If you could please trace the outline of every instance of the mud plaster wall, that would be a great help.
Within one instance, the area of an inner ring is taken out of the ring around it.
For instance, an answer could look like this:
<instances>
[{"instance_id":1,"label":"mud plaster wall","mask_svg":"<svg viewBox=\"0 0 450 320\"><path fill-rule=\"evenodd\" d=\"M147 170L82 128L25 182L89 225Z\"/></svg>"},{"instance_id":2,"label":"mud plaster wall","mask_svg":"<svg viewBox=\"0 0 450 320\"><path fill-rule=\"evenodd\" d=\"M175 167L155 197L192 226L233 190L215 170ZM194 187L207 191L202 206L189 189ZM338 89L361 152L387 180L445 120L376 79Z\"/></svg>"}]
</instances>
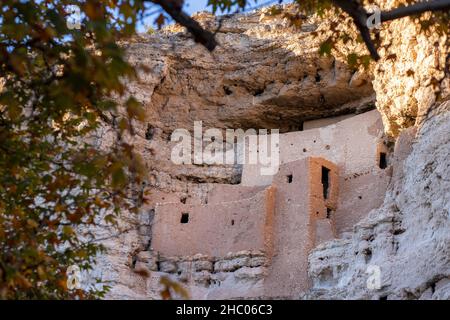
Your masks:
<instances>
[{"instance_id":1,"label":"mud plaster wall","mask_svg":"<svg viewBox=\"0 0 450 320\"><path fill-rule=\"evenodd\" d=\"M365 170L376 165L377 159L378 144L383 134L383 126L378 110L373 110L341 121L321 128L317 128L303 131L280 134L280 160L281 164L290 162L308 157L320 157L336 163L342 176ZM245 165L243 167L242 179L241 184L245 186L270 185L274 176L263 176L259 174L260 168L256 165Z\"/></svg>"},{"instance_id":2,"label":"mud plaster wall","mask_svg":"<svg viewBox=\"0 0 450 320\"><path fill-rule=\"evenodd\" d=\"M265 250L268 244L265 233L269 227L267 225L270 221L270 217L273 213L273 206L270 199L274 198L270 189L257 193L254 197L238 201L204 205L187 205L180 203L159 204L156 206L152 245L154 250L162 253L166 256L181 256L194 255L199 253L211 256L224 256L230 252L236 252L244 250ZM182 222L182 214L188 214L188 221Z\"/></svg>"},{"instance_id":3,"label":"mud plaster wall","mask_svg":"<svg viewBox=\"0 0 450 320\"><path fill-rule=\"evenodd\" d=\"M211 184L206 198L208 204L216 203L220 203L232 201L236 201L253 197L259 192L264 190L266 188L261 186L251 187L246 187L238 185L215 184Z\"/></svg>"},{"instance_id":4,"label":"mud plaster wall","mask_svg":"<svg viewBox=\"0 0 450 320\"><path fill-rule=\"evenodd\" d=\"M307 273L307 258L310 251L314 246L317 225L316 221L326 219L326 206L335 207L338 190L336 166L330 162L323 159L309 158L288 163L281 166L278 174L274 177L273 186L277 190L275 203L274 238L274 247L272 260L268 267L268 274L264 281L265 295L272 297L290 297L295 294L309 288L310 284ZM323 189L321 181L322 166L326 166L330 171L329 197L326 201L323 197ZM334 227L329 219L329 228L325 237L332 238Z\"/></svg>"},{"instance_id":5,"label":"mud plaster wall","mask_svg":"<svg viewBox=\"0 0 450 320\"><path fill-rule=\"evenodd\" d=\"M186 205L178 203L161 204L157 206L154 226L153 250L163 257L179 257L180 261L186 261L183 257L205 255L219 261L232 253L248 250L264 253L266 269L246 269L239 269L240 260L225 262L216 262L212 270L213 274L204 275L189 271L182 267L173 267L174 263L163 260L159 263L161 272L176 272L181 270L180 278L188 281L195 297L213 296L230 298L230 291L226 287L228 282L241 281L239 287L246 288L255 294L273 297L286 297L308 289L310 284L307 274L307 256L317 242L334 237L334 218L328 215L328 208L335 209L338 192L338 173L336 165L324 159L318 158L307 158L282 165L271 186L248 199L207 205ZM328 169L327 197L324 199L323 174L323 166ZM189 223L180 224L180 215L184 212L189 213ZM230 188L235 191L230 196L241 196L237 188ZM244 280L238 280L241 273L245 274ZM218 187L215 192L226 191ZM243 188L248 191L254 191L254 188ZM227 273L214 275L218 271ZM233 225L228 225L229 221L234 221ZM253 223L255 218L260 223ZM237 267L240 271L235 274ZM210 288L205 292L204 287Z\"/></svg>"},{"instance_id":6,"label":"mud plaster wall","mask_svg":"<svg viewBox=\"0 0 450 320\"><path fill-rule=\"evenodd\" d=\"M388 164L388 157L389 151L386 145L380 141L376 146L376 151L375 160L370 167L360 171L345 175L339 177L339 183L341 192L339 198L336 213L336 233L340 236L345 232L351 231L352 227L369 213L373 209L380 207L384 200L386 191L392 176L392 166Z\"/></svg>"},{"instance_id":7,"label":"mud plaster wall","mask_svg":"<svg viewBox=\"0 0 450 320\"><path fill-rule=\"evenodd\" d=\"M152 249L166 257L172 256L181 257L192 256L199 253L218 259L228 254L246 250L258 250L265 253L267 267L258 278L258 285L241 282L242 288L253 288L260 296L262 285L266 297L290 297L309 288L311 284L307 272L307 257L312 249L325 241L333 239L349 228L372 209L382 202L392 168L379 169L380 152L388 153L381 141L381 122L376 110L320 128L284 135L280 138L281 164L279 172L268 180L257 175L247 176L248 185L231 185L206 184L200 203L194 197L182 203L177 199L172 203L157 204ZM210 294L226 291L223 286L206 284ZM335 164L327 158L311 157L311 154L321 154L342 162ZM326 197L324 191L323 168L326 168L327 184ZM190 214L188 223L180 223L182 213ZM236 281L233 269L225 279L232 278ZM297 147L307 145L299 154ZM261 183L262 179L271 186L264 190L267 186ZM220 262L214 272L221 272ZM221 287L212 290L214 286Z\"/></svg>"},{"instance_id":8,"label":"mud plaster wall","mask_svg":"<svg viewBox=\"0 0 450 320\"><path fill-rule=\"evenodd\" d=\"M167 203L179 203L192 205L209 204L234 201L250 198L266 188L266 186L261 186L247 187L239 185L235 185L211 183L205 183L203 184L199 184L194 187L188 187L185 192L171 192L159 190L152 190L149 195L147 195L148 202L147 209L155 209L156 205Z\"/></svg>"},{"instance_id":9,"label":"mud plaster wall","mask_svg":"<svg viewBox=\"0 0 450 320\"><path fill-rule=\"evenodd\" d=\"M339 178L337 166L329 161L321 158L309 158L309 184L310 188L309 213L312 226L311 235L314 241L313 245L316 246L325 241L330 240L336 237L336 233L335 222L336 224L335 212L337 205L339 190ZM327 185L326 196L324 191L323 178L324 173L323 168L327 169Z\"/></svg>"},{"instance_id":10,"label":"mud plaster wall","mask_svg":"<svg viewBox=\"0 0 450 320\"><path fill-rule=\"evenodd\" d=\"M355 223L368 214L371 210L379 207L383 202L386 190L391 178L392 170L389 166L383 169L379 168L381 152L388 154L388 150L382 141L382 124L378 111L374 110L338 122L325 127L280 135L280 157L281 163L285 163L311 156L318 156L336 163L339 175L340 194L332 208L332 218L335 222L334 236L340 237L345 232L349 231ZM269 176L260 176L258 166L244 165L242 185L251 185L270 184L273 177ZM325 220L317 221L318 243L328 239L327 235L329 228L329 223ZM315 121L314 125L325 124L342 119L338 117L329 120ZM327 209L322 207L322 218Z\"/></svg>"},{"instance_id":11,"label":"mud plaster wall","mask_svg":"<svg viewBox=\"0 0 450 320\"><path fill-rule=\"evenodd\" d=\"M303 124L303 130L307 130L324 127L342 121L351 117L356 116L353 114L347 114L349 115L345 115L334 117L330 117L313 120L307 121L306 120Z\"/></svg>"},{"instance_id":12,"label":"mud plaster wall","mask_svg":"<svg viewBox=\"0 0 450 320\"><path fill-rule=\"evenodd\" d=\"M351 231L354 225L367 215L371 210L379 207L383 202L390 179L392 168L381 169L374 167L360 172L339 177L340 193L337 209L335 213L336 220L336 231L338 235Z\"/></svg>"}]
</instances>

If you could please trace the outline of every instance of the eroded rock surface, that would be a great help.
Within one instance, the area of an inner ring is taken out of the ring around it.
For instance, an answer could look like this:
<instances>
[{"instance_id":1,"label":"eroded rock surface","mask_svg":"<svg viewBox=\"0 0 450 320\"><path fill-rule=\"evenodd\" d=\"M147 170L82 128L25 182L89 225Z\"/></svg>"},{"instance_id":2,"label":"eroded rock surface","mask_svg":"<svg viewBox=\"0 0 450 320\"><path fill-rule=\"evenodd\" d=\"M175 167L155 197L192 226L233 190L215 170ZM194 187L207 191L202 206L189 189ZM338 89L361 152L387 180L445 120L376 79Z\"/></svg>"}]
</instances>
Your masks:
<instances>
[{"instance_id":1,"label":"eroded rock surface","mask_svg":"<svg viewBox=\"0 0 450 320\"><path fill-rule=\"evenodd\" d=\"M387 134L398 138L393 159L394 173L384 204L355 226L354 231L343 238L320 245L310 256L310 274L313 284L312 290L299 296L303 298L374 299L450 299L450 234L449 230L450 160L450 109L448 99L450 84L448 69L448 36L420 34L411 19L405 18L386 25L381 31L383 42L380 52L382 58L372 75L367 71L350 71L340 59L320 57L316 51L326 35L328 22L310 18L305 20L301 28L292 27L283 19L271 17L263 10L252 14L226 17L217 36L221 46L212 54L193 42L182 29L172 26L163 33L142 36L127 44L130 62L145 64L151 72L141 74L141 82L130 84L129 90L144 103L148 117L145 124L136 124L133 142L145 161L149 174L148 185L142 188L152 190L151 202L139 216L126 217L122 222L122 232L102 234L109 253L101 258L97 271L113 286L107 298L157 298L161 288L157 277L145 278L144 273L160 268L178 277L178 270L184 270L183 261L159 260L150 251L151 236L150 229L155 202L166 201L190 201L207 193L209 186L200 183L240 183L240 166L223 166L173 165L170 159L171 148L170 135L174 129L183 128L193 131L193 121L203 121L204 128L280 128L282 132L299 131L303 121L338 115L359 113L374 107L375 103L382 116ZM254 267L249 260L236 268L231 262L214 257L185 257L199 277L191 280L197 284L213 283L217 267L227 290L234 290L238 278L258 282L264 270L260 265ZM381 271L381 289L372 291L367 288L368 266L378 266ZM203 13L197 16L204 26L215 30L219 20ZM379 1L383 8L398 5L397 1ZM103 136L108 140L107 129Z\"/></svg>"},{"instance_id":2,"label":"eroded rock surface","mask_svg":"<svg viewBox=\"0 0 450 320\"><path fill-rule=\"evenodd\" d=\"M317 51L320 42L312 31L317 29L317 20L306 21L301 29L288 26L288 22L275 16L270 18L260 12L251 14L226 17L217 35L220 46L211 54L204 48L187 39L185 33L175 27L169 28L164 35L142 36L137 43L129 44L130 61L144 63L153 70L151 76L145 77L142 82L131 89L145 101L150 124L154 127L160 128L167 134L180 127L191 129L194 121L203 121L205 127L231 128L279 128L281 132L297 131L302 121L353 112L363 106L348 104L370 96L373 92L371 82L360 75L360 81L352 80L353 72L343 63L331 58L320 58ZM213 30L219 19L204 13L196 16L203 24Z\"/></svg>"},{"instance_id":3,"label":"eroded rock surface","mask_svg":"<svg viewBox=\"0 0 450 320\"><path fill-rule=\"evenodd\" d=\"M394 178L382 207L371 212L369 216L356 225L353 232L348 239L342 239L329 242L315 249L309 259L311 276L314 282L313 290L303 297L314 299L450 299L450 181L449 176L450 162L450 101L442 104L430 115L416 135L414 127L402 133L397 143L394 170L397 174ZM380 268L380 289L368 289L367 283L374 266Z\"/></svg>"},{"instance_id":4,"label":"eroded rock surface","mask_svg":"<svg viewBox=\"0 0 450 320\"><path fill-rule=\"evenodd\" d=\"M277 16L270 16L263 10L244 15L236 15L224 17L217 36L220 45L212 54L200 45L194 43L182 28L175 26L168 27L164 32L138 37L126 45L131 63L146 65L150 72L141 74L141 82L129 84L129 91L144 103L147 119L145 124L136 124L136 135L133 142L144 158L150 170L150 186L163 190L184 192L193 185L206 182L225 183L239 183L241 168L237 166L203 166L193 165L175 166L169 161L171 149L174 144L169 141L174 129L181 128L193 131L195 121L202 121L203 128L268 129L277 128L282 132L301 131L303 121L345 114L360 113L374 108L374 94L369 73L362 70L357 72L350 70L342 60L319 56L318 47L326 34L316 32L329 22L312 18L306 19L301 28L292 27L287 20ZM206 13L199 13L196 17L205 27L216 30L221 19Z\"/></svg>"},{"instance_id":5,"label":"eroded rock surface","mask_svg":"<svg viewBox=\"0 0 450 320\"><path fill-rule=\"evenodd\" d=\"M429 31L421 31L421 26L411 18L404 18L387 23L380 32L382 43L380 49L381 60L377 64L375 69L373 85L377 95L377 107L383 116L386 132L391 135L396 136L404 129L412 126L421 124L429 111L436 101L448 99L450 94L450 60L449 56L450 40L447 34L440 32L433 26ZM396 0L376 1L382 9L390 9L404 2Z\"/></svg>"}]
</instances>

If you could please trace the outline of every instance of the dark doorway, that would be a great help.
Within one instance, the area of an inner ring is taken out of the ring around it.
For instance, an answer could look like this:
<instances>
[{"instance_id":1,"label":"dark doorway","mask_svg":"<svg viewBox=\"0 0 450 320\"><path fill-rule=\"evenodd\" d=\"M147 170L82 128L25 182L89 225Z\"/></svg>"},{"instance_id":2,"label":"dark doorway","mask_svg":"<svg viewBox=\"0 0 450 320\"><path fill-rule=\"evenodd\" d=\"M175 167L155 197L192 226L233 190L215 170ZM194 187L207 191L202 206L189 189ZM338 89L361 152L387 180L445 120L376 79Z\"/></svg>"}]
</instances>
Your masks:
<instances>
[{"instance_id":1,"label":"dark doorway","mask_svg":"<svg viewBox=\"0 0 450 320\"><path fill-rule=\"evenodd\" d=\"M329 177L330 169L326 168L327 167L322 166L322 175L321 180L323 187L323 193L324 199L328 199L329 193Z\"/></svg>"},{"instance_id":2,"label":"dark doorway","mask_svg":"<svg viewBox=\"0 0 450 320\"><path fill-rule=\"evenodd\" d=\"M379 159L379 167L380 169L384 169L387 168L387 157L386 153L382 152L380 152Z\"/></svg>"}]
</instances>

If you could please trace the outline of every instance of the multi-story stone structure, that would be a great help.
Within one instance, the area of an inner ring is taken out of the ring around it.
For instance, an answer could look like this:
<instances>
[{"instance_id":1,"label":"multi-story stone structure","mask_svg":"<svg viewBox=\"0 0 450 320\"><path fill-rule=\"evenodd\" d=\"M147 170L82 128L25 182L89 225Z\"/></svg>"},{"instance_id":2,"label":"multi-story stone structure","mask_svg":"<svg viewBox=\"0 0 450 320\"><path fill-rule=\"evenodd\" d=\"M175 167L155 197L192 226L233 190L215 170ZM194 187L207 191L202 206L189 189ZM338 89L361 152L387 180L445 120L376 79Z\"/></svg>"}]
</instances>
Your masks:
<instances>
[{"instance_id":1,"label":"multi-story stone structure","mask_svg":"<svg viewBox=\"0 0 450 320\"><path fill-rule=\"evenodd\" d=\"M201 199L183 195L154 193L155 208L151 244L148 254L141 252L139 260L151 260L152 270L151 278L154 282L162 275L169 275L186 284L192 298L283 297L293 297L311 287L307 272L309 251L324 241L343 236L357 222L372 209L379 207L383 200L390 177L390 169L387 163L388 151L382 140L383 128L378 112L374 110L357 116L304 122L304 131L281 134L279 143L281 164L278 173L272 176L261 176L258 165L244 165L241 185L211 184L206 185L206 196Z\"/></svg>"}]
</instances>

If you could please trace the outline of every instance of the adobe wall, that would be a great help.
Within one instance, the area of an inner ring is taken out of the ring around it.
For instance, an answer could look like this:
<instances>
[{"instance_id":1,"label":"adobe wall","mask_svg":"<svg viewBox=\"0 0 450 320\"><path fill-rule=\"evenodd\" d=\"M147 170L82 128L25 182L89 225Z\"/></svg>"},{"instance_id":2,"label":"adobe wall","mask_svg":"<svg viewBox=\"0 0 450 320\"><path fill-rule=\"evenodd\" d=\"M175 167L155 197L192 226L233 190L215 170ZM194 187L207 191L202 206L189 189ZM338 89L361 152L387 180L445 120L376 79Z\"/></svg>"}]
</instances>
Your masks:
<instances>
[{"instance_id":1,"label":"adobe wall","mask_svg":"<svg viewBox=\"0 0 450 320\"><path fill-rule=\"evenodd\" d=\"M350 118L342 117L337 117L306 122L306 128L323 124L334 123L325 127L290 133L280 135L280 153L281 167L297 159L304 159L311 156L319 156L336 163L340 173L339 183L341 187L341 191L337 206L333 210L333 217L336 221L335 236L340 236L347 231L370 211L382 204L387 186L390 180L391 168L379 169L379 162L380 152L387 152L386 147L381 143L382 125L378 111L374 110ZM203 184L197 185L195 190L188 190L183 193L171 193L154 191L150 196L150 205L153 210L156 203L179 202L180 204L201 205L229 202L253 197L257 193L272 183L274 176L260 176L258 166L244 165L241 185L213 184ZM329 227L327 221L320 221L318 225L318 231L319 243L328 237L320 236L329 232Z\"/></svg>"},{"instance_id":2,"label":"adobe wall","mask_svg":"<svg viewBox=\"0 0 450 320\"><path fill-rule=\"evenodd\" d=\"M273 221L275 194L275 187L242 187L231 185L203 185L207 191L207 204L184 204L177 201L173 203L156 203L155 218L153 225L153 237L151 250L144 259L139 256L135 269L143 263L152 265L150 281L152 286L157 287L162 276L167 276L184 285L192 299L220 299L261 297L264 293L264 281L273 246ZM189 213L189 223L180 224L181 213Z\"/></svg>"},{"instance_id":3,"label":"adobe wall","mask_svg":"<svg viewBox=\"0 0 450 320\"><path fill-rule=\"evenodd\" d=\"M306 158L282 165L271 186L260 191L260 187L246 187L219 185L210 188L208 205L190 205L177 202L157 204L153 229L152 252L155 252L153 267L156 274L167 274L186 284L193 299L226 299L240 297L291 297L309 288L310 284L307 272L309 252L320 242L335 237L334 215L330 215L330 211L335 209L338 196L338 169L332 162L320 158ZM215 203L216 200L223 200L226 192L226 198L242 199L237 201ZM327 169L326 190L323 185L323 166ZM182 213L189 213L189 222L181 223ZM254 196L245 200L253 192Z\"/></svg>"},{"instance_id":4,"label":"adobe wall","mask_svg":"<svg viewBox=\"0 0 450 320\"><path fill-rule=\"evenodd\" d=\"M353 226L368 214L372 210L380 207L383 203L388 185L391 179L392 173L392 167L388 163L388 156L390 152L384 143L380 142L376 144L376 155L375 162L372 166L360 171L340 176L339 181L341 193L339 197L336 214L336 230L339 237L345 232L351 231ZM384 160L381 158L384 154Z\"/></svg>"},{"instance_id":5,"label":"adobe wall","mask_svg":"<svg viewBox=\"0 0 450 320\"><path fill-rule=\"evenodd\" d=\"M265 189L267 186L255 186L249 187L238 185L220 184L212 183L198 184L195 188L189 188L184 192L171 192L153 189L150 194L146 195L148 202L147 206L154 209L158 204L171 203L178 203L194 205L219 203L222 202L236 201L253 197L259 192Z\"/></svg>"},{"instance_id":6,"label":"adobe wall","mask_svg":"<svg viewBox=\"0 0 450 320\"><path fill-rule=\"evenodd\" d=\"M360 172L377 164L377 147L383 132L383 126L378 110L373 110L341 121L325 127L312 129L303 131L280 134L280 160L281 164L290 162L308 157L320 157L336 163L342 175L348 175L356 172ZM272 182L273 176L260 176L260 169L258 165L250 165L244 164L241 184L245 186L268 185Z\"/></svg>"},{"instance_id":7,"label":"adobe wall","mask_svg":"<svg viewBox=\"0 0 450 320\"><path fill-rule=\"evenodd\" d=\"M308 285L307 268L307 255L312 246L312 240L309 235L311 226L309 217L308 202L309 193L308 189L308 161L302 160L287 164L281 167L278 173L274 178L273 184L277 190L277 196L275 201L276 213L275 211L274 232L275 233L273 258L268 268L268 274L264 282L265 292L266 296L279 297L285 297L293 294L295 290L302 290L306 289ZM288 182L287 177L292 175L292 183Z\"/></svg>"},{"instance_id":8,"label":"adobe wall","mask_svg":"<svg viewBox=\"0 0 450 320\"><path fill-rule=\"evenodd\" d=\"M351 117L356 116L353 114L348 114L340 116L323 118L314 120L306 121L303 124L303 130L308 130L327 126L342 121Z\"/></svg>"},{"instance_id":9,"label":"adobe wall","mask_svg":"<svg viewBox=\"0 0 450 320\"><path fill-rule=\"evenodd\" d=\"M255 186L249 187L238 185L216 184L208 184L208 193L206 199L208 204L226 202L233 201L237 201L250 198L254 196L259 192L263 191L267 187L263 186Z\"/></svg>"},{"instance_id":10,"label":"adobe wall","mask_svg":"<svg viewBox=\"0 0 450 320\"><path fill-rule=\"evenodd\" d=\"M376 167L359 172L339 177L340 195L336 212L336 231L338 235L351 231L354 225L367 215L372 210L380 207L383 203L386 193L387 188L391 178L392 169L388 168L383 170Z\"/></svg>"},{"instance_id":11,"label":"adobe wall","mask_svg":"<svg viewBox=\"0 0 450 320\"><path fill-rule=\"evenodd\" d=\"M191 297L199 299L225 299L241 297L292 297L309 289L311 284L308 275L308 256L311 250L321 243L335 238L351 228L372 209L381 206L390 177L391 169L388 165L380 169L382 152L387 158L388 150L381 141L382 131L381 120L376 110L350 118L315 122L306 127L336 122L325 127L280 135L280 170L275 176L260 176L256 166L244 165L242 185L210 184L199 184L195 190L188 190L183 193L155 193L152 198L156 203L151 248L158 256L154 272L172 275L179 281L185 282L191 293ZM182 221L183 214L188 214L188 220Z\"/></svg>"},{"instance_id":12,"label":"adobe wall","mask_svg":"<svg viewBox=\"0 0 450 320\"><path fill-rule=\"evenodd\" d=\"M325 127L290 133L280 135L280 157L281 165L311 156L324 158L336 164L339 174L340 195L332 209L334 218L336 222L335 236L339 237L345 232L350 230L353 226L373 209L378 208L383 202L388 184L391 178L392 170L389 166L380 169L380 154L384 153L387 157L389 153L382 141L383 126L378 111L374 110L338 122ZM243 185L263 185L272 183L273 176L260 176L258 166L252 165L244 165L242 180ZM330 227L326 221L319 221L317 227L319 242L330 239L323 234L328 234ZM338 117L315 122L307 127L342 120Z\"/></svg>"},{"instance_id":13,"label":"adobe wall","mask_svg":"<svg viewBox=\"0 0 450 320\"><path fill-rule=\"evenodd\" d=\"M337 219L336 214L336 209L338 205L339 193L341 192L339 182L339 171L337 166L330 161L320 158L308 158L309 162L309 182L310 188L309 213L311 218L312 230L312 237L314 241L313 245L314 247L323 242L336 238L336 223ZM328 185L327 190L325 190L322 182L323 171L323 167L329 170L327 180Z\"/></svg>"},{"instance_id":14,"label":"adobe wall","mask_svg":"<svg viewBox=\"0 0 450 320\"><path fill-rule=\"evenodd\" d=\"M273 185L277 190L277 196L275 201L274 242L274 250L272 260L268 267L268 274L264 282L265 295L269 297L291 297L309 288L310 282L307 272L308 262L308 254L319 241L334 237L334 220L327 217L327 207L333 208L336 206L338 190L338 176L337 167L326 159L312 158L307 158L282 165L278 173L273 180ZM324 199L322 180L322 165L329 169L329 184L327 199Z\"/></svg>"},{"instance_id":15,"label":"adobe wall","mask_svg":"<svg viewBox=\"0 0 450 320\"><path fill-rule=\"evenodd\" d=\"M415 128L411 128L404 131L397 140L395 144L395 149L386 168L382 169L377 165L369 169L340 177L340 188L341 192L339 197L338 208L336 212L336 227L338 235L351 231L352 227L371 211L372 209L380 207L383 203L388 186L392 179L396 182L403 173L403 162L406 157L411 151L411 145L415 135ZM382 143L377 146L379 152L389 153L387 149ZM380 159L377 156L377 163Z\"/></svg>"},{"instance_id":16,"label":"adobe wall","mask_svg":"<svg viewBox=\"0 0 450 320\"><path fill-rule=\"evenodd\" d=\"M235 201L203 205L192 205L176 203L157 204L155 212L155 219L153 225L152 248L167 257L194 255L199 253L211 256L224 256L230 252L236 252L244 250L258 250L265 251L270 245L267 240L272 238L265 233L271 229L267 225L271 221L273 213L273 190L269 188L258 193L252 198ZM182 223L182 214L189 214L187 223Z\"/></svg>"}]
</instances>

